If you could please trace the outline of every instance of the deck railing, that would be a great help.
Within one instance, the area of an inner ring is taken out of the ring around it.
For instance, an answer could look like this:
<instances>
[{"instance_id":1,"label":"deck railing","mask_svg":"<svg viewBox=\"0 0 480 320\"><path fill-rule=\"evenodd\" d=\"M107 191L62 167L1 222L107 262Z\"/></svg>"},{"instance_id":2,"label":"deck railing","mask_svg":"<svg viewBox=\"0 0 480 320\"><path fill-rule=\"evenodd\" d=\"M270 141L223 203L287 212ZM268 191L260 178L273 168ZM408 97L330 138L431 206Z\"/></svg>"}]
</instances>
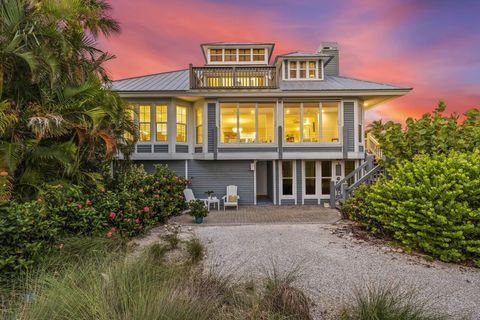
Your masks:
<instances>
[{"instance_id":1,"label":"deck railing","mask_svg":"<svg viewBox=\"0 0 480 320\"><path fill-rule=\"evenodd\" d=\"M378 141L376 139L371 133L368 133L366 139L366 148L368 152L374 155L377 160L383 159L383 152Z\"/></svg>"},{"instance_id":2,"label":"deck railing","mask_svg":"<svg viewBox=\"0 0 480 320\"><path fill-rule=\"evenodd\" d=\"M194 67L190 64L190 88L193 89L271 89L278 88L276 67L272 66L224 66L214 66Z\"/></svg>"}]
</instances>

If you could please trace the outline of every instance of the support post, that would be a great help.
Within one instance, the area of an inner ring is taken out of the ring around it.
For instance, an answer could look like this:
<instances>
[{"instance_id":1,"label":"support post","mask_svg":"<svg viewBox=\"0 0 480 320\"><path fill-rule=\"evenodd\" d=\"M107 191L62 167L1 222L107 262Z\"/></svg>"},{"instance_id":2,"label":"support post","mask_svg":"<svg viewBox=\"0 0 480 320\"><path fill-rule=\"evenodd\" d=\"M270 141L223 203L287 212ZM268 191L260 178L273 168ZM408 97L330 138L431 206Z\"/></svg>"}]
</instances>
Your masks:
<instances>
[{"instance_id":1,"label":"support post","mask_svg":"<svg viewBox=\"0 0 480 320\"><path fill-rule=\"evenodd\" d=\"M347 200L348 197L347 192L347 185L348 187L347 183L342 183L341 186L341 195L343 200Z\"/></svg>"},{"instance_id":2,"label":"support post","mask_svg":"<svg viewBox=\"0 0 480 320\"><path fill-rule=\"evenodd\" d=\"M336 181L332 180L330 182L330 206L331 208L335 208L336 206L336 197L335 182Z\"/></svg>"},{"instance_id":3,"label":"support post","mask_svg":"<svg viewBox=\"0 0 480 320\"><path fill-rule=\"evenodd\" d=\"M367 166L366 169L367 172L371 171L374 167L373 159L373 155L368 154L366 157Z\"/></svg>"}]
</instances>

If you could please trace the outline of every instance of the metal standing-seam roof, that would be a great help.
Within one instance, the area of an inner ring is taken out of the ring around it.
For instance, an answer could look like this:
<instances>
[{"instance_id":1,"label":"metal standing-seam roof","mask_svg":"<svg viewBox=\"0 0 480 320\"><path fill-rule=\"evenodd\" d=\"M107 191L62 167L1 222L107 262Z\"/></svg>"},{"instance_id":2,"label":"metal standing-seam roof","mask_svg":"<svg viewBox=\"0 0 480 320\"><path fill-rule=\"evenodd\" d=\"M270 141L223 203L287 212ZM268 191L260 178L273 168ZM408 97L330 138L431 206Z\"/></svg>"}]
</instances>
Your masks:
<instances>
[{"instance_id":1,"label":"metal standing-seam roof","mask_svg":"<svg viewBox=\"0 0 480 320\"><path fill-rule=\"evenodd\" d=\"M167 92L174 91L189 91L189 69L155 74L113 81L111 85L112 90L120 92L134 92L163 91ZM325 75L324 80L297 80L293 81L283 80L279 81L279 89L282 91L325 91L348 90L409 90L410 88L401 87L388 84L380 83L340 76L333 76Z\"/></svg>"},{"instance_id":2,"label":"metal standing-seam roof","mask_svg":"<svg viewBox=\"0 0 480 320\"><path fill-rule=\"evenodd\" d=\"M180 70L136 77L118 80L112 82L111 87L112 90L121 92L124 91L185 91L189 90L189 69L184 70Z\"/></svg>"}]
</instances>

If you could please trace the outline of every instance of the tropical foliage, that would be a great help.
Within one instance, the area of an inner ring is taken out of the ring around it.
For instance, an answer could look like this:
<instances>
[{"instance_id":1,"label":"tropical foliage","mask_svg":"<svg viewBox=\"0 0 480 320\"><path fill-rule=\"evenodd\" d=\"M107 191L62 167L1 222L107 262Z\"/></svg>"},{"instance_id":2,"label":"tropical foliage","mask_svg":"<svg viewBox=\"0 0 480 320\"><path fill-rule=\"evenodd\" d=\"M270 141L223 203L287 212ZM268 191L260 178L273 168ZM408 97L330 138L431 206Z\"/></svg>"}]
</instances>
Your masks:
<instances>
[{"instance_id":1,"label":"tropical foliage","mask_svg":"<svg viewBox=\"0 0 480 320\"><path fill-rule=\"evenodd\" d=\"M114 92L108 90L105 85L109 80L103 64L114 56L97 48L95 41L100 35L108 36L119 31L119 24L109 16L110 6L103 0L4 0L0 5L0 190L3 200L13 196L20 199L34 199L45 184L77 184L83 186L100 186L103 182L100 168L104 168L117 149L128 155L132 143L123 139L125 131L134 136L135 129L122 101Z\"/></svg>"},{"instance_id":2,"label":"tropical foliage","mask_svg":"<svg viewBox=\"0 0 480 320\"><path fill-rule=\"evenodd\" d=\"M164 166L158 166L154 175L149 175L139 166L129 166L119 173L118 185L112 186L112 190L103 189L89 194L77 186L48 186L40 192L38 200L21 203L14 202L8 206L4 204L0 209L0 272L9 271L19 272L27 270L36 264L45 253L49 251L61 242L63 238L74 236L85 236L126 237L138 235L154 225L164 221L171 216L180 213L184 206L183 191L188 181L178 177Z\"/></svg>"},{"instance_id":3,"label":"tropical foliage","mask_svg":"<svg viewBox=\"0 0 480 320\"><path fill-rule=\"evenodd\" d=\"M384 123L380 121L374 121L370 126L370 130L379 142L385 156L392 162L396 160L411 159L418 154L424 154L431 155L447 153L453 150L464 152L470 152L480 147L480 109L471 109L464 113L463 123L457 114L445 115L441 114L447 109L445 103L441 101L436 109L431 113L426 113L419 119L407 118L405 127L403 129L402 124L391 121Z\"/></svg>"},{"instance_id":4,"label":"tropical foliage","mask_svg":"<svg viewBox=\"0 0 480 320\"><path fill-rule=\"evenodd\" d=\"M353 198L346 202L342 209L346 216L359 222L372 232L395 239L403 247L409 251L419 250L439 258L444 261L472 261L480 267L480 112L477 108L467 111L463 123L459 123L457 115L443 116L445 105L441 102L432 114L424 114L420 120L408 119L404 130L400 124L391 122L384 124L374 123L372 131L378 138L387 158L387 178L381 179L372 186L358 189Z\"/></svg>"}]
</instances>

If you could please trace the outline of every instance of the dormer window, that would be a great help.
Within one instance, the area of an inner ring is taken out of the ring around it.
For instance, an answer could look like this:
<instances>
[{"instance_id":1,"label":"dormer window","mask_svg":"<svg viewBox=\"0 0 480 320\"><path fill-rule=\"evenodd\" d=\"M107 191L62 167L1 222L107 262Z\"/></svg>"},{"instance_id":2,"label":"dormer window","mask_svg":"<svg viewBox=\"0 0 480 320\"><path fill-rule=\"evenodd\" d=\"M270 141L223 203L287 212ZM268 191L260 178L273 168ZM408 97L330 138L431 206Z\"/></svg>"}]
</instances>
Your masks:
<instances>
[{"instance_id":1,"label":"dormer window","mask_svg":"<svg viewBox=\"0 0 480 320\"><path fill-rule=\"evenodd\" d=\"M253 49L253 61L265 61L265 49Z\"/></svg>"},{"instance_id":2,"label":"dormer window","mask_svg":"<svg viewBox=\"0 0 480 320\"><path fill-rule=\"evenodd\" d=\"M239 61L242 62L246 62L251 61L251 49L239 49Z\"/></svg>"},{"instance_id":3,"label":"dormer window","mask_svg":"<svg viewBox=\"0 0 480 320\"><path fill-rule=\"evenodd\" d=\"M238 48L227 47L223 48L207 48L208 55L207 60L208 64L268 64L268 53L267 49L263 48Z\"/></svg>"},{"instance_id":4,"label":"dormer window","mask_svg":"<svg viewBox=\"0 0 480 320\"><path fill-rule=\"evenodd\" d=\"M237 60L237 49L225 49L225 61L229 61L236 62Z\"/></svg>"},{"instance_id":5,"label":"dormer window","mask_svg":"<svg viewBox=\"0 0 480 320\"><path fill-rule=\"evenodd\" d=\"M321 61L317 60L291 60L284 66L289 68L287 73L288 79L293 80L315 80L322 79L322 75L319 75L319 64L321 67Z\"/></svg>"},{"instance_id":6,"label":"dormer window","mask_svg":"<svg viewBox=\"0 0 480 320\"><path fill-rule=\"evenodd\" d=\"M223 61L223 54L222 49L210 49L210 61Z\"/></svg>"}]
</instances>

